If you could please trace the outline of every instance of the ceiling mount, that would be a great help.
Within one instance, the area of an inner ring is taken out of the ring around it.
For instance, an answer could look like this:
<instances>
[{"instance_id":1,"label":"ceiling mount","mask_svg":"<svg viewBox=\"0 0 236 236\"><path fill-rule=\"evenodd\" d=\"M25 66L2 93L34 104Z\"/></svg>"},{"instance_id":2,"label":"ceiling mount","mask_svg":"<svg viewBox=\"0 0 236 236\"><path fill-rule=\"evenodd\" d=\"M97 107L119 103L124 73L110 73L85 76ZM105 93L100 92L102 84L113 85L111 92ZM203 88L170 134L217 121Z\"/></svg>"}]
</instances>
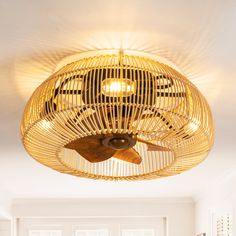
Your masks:
<instances>
[{"instance_id":1,"label":"ceiling mount","mask_svg":"<svg viewBox=\"0 0 236 236\"><path fill-rule=\"evenodd\" d=\"M38 87L27 104L23 117L21 128L24 146L31 156L40 162L58 171L78 176L99 179L122 180L132 180L149 179L177 174L194 166L204 160L213 143L213 129L211 112L205 99L193 84L189 81L170 63L155 56L140 52L122 51L99 51L79 54L63 60L57 67L57 71Z\"/></svg>"}]
</instances>

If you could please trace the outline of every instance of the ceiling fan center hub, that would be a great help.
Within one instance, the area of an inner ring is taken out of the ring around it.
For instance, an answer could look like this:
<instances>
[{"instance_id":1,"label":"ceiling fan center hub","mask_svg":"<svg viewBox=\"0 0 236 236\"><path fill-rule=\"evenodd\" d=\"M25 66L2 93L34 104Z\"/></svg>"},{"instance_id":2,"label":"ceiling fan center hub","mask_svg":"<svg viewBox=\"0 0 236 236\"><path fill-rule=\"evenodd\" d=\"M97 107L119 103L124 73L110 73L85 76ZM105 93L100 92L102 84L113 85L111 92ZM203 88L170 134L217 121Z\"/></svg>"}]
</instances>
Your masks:
<instances>
[{"instance_id":1,"label":"ceiling fan center hub","mask_svg":"<svg viewBox=\"0 0 236 236\"><path fill-rule=\"evenodd\" d=\"M123 149L129 147L129 141L127 139L123 138L114 138L109 141L109 146L113 147L115 149Z\"/></svg>"},{"instance_id":2,"label":"ceiling fan center hub","mask_svg":"<svg viewBox=\"0 0 236 236\"><path fill-rule=\"evenodd\" d=\"M136 144L136 142L132 137L132 135L120 134L121 135L115 134L114 135L107 137L102 140L103 145L113 149L118 150L128 149L132 147Z\"/></svg>"}]
</instances>

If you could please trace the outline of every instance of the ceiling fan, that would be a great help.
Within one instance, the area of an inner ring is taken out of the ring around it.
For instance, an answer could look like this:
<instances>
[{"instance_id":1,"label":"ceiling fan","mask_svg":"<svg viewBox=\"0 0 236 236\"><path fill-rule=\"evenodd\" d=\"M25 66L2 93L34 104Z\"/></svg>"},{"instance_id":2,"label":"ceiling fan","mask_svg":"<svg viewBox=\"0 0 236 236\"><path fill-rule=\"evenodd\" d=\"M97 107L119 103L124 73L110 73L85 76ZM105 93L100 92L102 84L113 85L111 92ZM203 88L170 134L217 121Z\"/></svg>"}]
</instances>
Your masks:
<instances>
[{"instance_id":1,"label":"ceiling fan","mask_svg":"<svg viewBox=\"0 0 236 236\"><path fill-rule=\"evenodd\" d=\"M82 59L65 64L37 89L26 107L21 127L24 145L29 153L38 161L64 173L94 178L115 179L143 179L179 173L195 165L204 159L213 142L213 133L211 113L205 100L197 89L180 73L175 69L163 63L141 55L133 54L129 52L118 51L117 53L104 52L104 55L86 56ZM114 159L120 159L121 169L119 173L111 167ZM187 157L197 156L188 162ZM129 164L136 166L130 169ZM102 166L98 163L108 163Z\"/></svg>"}]
</instances>

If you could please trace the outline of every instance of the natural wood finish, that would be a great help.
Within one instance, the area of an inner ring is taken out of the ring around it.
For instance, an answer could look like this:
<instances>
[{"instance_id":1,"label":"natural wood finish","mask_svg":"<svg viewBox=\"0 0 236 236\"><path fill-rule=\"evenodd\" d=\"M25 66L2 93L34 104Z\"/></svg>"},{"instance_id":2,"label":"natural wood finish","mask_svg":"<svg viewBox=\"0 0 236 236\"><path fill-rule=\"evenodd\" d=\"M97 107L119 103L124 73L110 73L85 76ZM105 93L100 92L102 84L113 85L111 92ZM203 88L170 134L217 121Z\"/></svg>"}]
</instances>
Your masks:
<instances>
[{"instance_id":1,"label":"natural wood finish","mask_svg":"<svg viewBox=\"0 0 236 236\"><path fill-rule=\"evenodd\" d=\"M92 163L94 163L104 161L110 158L115 154L116 150L106 147L102 145L101 140L102 136L100 135L96 135L94 136L90 136L82 138L77 139L65 145L65 148L71 149L76 151L87 160Z\"/></svg>"},{"instance_id":2,"label":"natural wood finish","mask_svg":"<svg viewBox=\"0 0 236 236\"><path fill-rule=\"evenodd\" d=\"M65 148L69 149L74 150L87 160L92 163L95 163L104 161L112 157L125 161L135 164L140 164L142 160L140 156L135 150L131 148L122 150L116 150L103 145L102 143L102 139L106 137L105 135L92 135L94 136L82 137L84 138L79 138L65 145Z\"/></svg>"},{"instance_id":3,"label":"natural wood finish","mask_svg":"<svg viewBox=\"0 0 236 236\"><path fill-rule=\"evenodd\" d=\"M142 162L142 158L140 157L139 153L132 148L131 148L124 150L120 150L116 152L113 156L114 157L123 161L129 162L135 164L140 164Z\"/></svg>"}]
</instances>

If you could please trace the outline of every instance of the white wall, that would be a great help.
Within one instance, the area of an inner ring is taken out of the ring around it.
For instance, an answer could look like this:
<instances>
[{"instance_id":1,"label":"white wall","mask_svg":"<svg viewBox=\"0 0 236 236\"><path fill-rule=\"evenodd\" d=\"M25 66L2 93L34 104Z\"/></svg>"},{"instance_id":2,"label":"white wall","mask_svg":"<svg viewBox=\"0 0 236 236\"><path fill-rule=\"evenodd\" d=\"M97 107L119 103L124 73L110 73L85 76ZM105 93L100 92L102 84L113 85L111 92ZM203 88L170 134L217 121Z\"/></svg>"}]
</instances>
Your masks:
<instances>
[{"instance_id":1,"label":"white wall","mask_svg":"<svg viewBox=\"0 0 236 236\"><path fill-rule=\"evenodd\" d=\"M0 236L11 236L11 218L12 220L11 213L11 199L12 201L11 195L5 188L1 187L0 192Z\"/></svg>"},{"instance_id":2,"label":"white wall","mask_svg":"<svg viewBox=\"0 0 236 236\"><path fill-rule=\"evenodd\" d=\"M7 220L0 220L0 236L11 236L11 221Z\"/></svg>"},{"instance_id":3,"label":"white wall","mask_svg":"<svg viewBox=\"0 0 236 236\"><path fill-rule=\"evenodd\" d=\"M208 190L206 191L196 199L195 208L195 234L206 232L210 236L216 236L215 224L216 218L221 215L232 214L233 220L233 224L234 236L236 233L236 227L235 229L236 221L236 172L227 176L222 177L222 181L216 181L217 184L211 185L213 186L208 186Z\"/></svg>"},{"instance_id":4,"label":"white wall","mask_svg":"<svg viewBox=\"0 0 236 236\"><path fill-rule=\"evenodd\" d=\"M6 190L6 189L1 186L0 191L0 220L5 219L11 219L11 211L12 197L11 193Z\"/></svg>"},{"instance_id":5,"label":"white wall","mask_svg":"<svg viewBox=\"0 0 236 236\"><path fill-rule=\"evenodd\" d=\"M149 216L156 217L158 216L167 217L167 226L168 236L194 236L194 204L191 199L187 199L183 198L184 199L101 199L61 200L18 200L13 203L12 214L17 218L46 217L60 218L67 217L119 217L127 216L134 217L140 216L141 217Z\"/></svg>"}]
</instances>

